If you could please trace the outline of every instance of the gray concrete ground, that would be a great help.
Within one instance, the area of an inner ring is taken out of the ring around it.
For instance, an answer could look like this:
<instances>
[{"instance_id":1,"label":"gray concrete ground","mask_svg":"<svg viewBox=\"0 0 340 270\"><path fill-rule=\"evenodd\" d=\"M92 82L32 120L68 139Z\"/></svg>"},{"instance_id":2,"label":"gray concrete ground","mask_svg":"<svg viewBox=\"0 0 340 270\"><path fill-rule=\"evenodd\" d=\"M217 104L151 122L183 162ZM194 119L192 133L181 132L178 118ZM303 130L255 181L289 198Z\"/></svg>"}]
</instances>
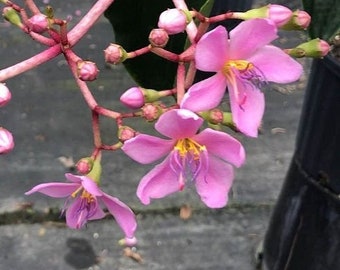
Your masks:
<instances>
[{"instance_id":1,"label":"gray concrete ground","mask_svg":"<svg viewBox=\"0 0 340 270\"><path fill-rule=\"evenodd\" d=\"M12 90L13 98L9 105L0 110L0 124L13 132L16 140L16 147L13 153L0 157L0 269L16 270L29 269L35 270L56 269L64 270L73 269L157 269L183 269L188 270L209 269L248 270L255 269L254 253L265 233L272 208L278 195L293 152L298 123L309 65L309 61L302 61L306 68L303 78L297 83L283 87L272 85L266 90L266 112L261 133L258 139L249 139L239 136L247 151L247 164L236 171L236 177L229 205L221 210L208 210L198 199L194 191L190 189L160 201L155 201L149 206L143 207L135 196L135 190L139 180L152 166L139 166L121 153L105 153L103 160L103 190L126 201L136 211L139 224L137 235L139 242L136 248L137 258L131 258L117 242L122 236L116 224L110 219L89 223L86 229L77 231L66 228L58 213L63 204L63 200L52 200L42 195L25 196L24 192L40 182L63 181L63 175L68 170L60 161L60 157L78 159L89 154L91 150L90 114L67 69L62 57L8 81L8 86ZM75 49L81 56L96 61L101 70L99 80L91 84L91 88L101 104L113 108L121 106L117 101L120 94L134 84L121 65L111 69L105 68L102 55L97 53L102 50L114 39L107 21L103 18ZM41 49L28 38L0 23L0 68L6 67ZM304 37L296 33L282 33L279 44L288 48L292 43L296 44ZM193 209L192 216L185 220L180 218L178 209L187 204ZM69 2L71 13L78 9L85 11L92 1L82 1L81 6L74 7ZM104 121L106 140L114 129L109 121ZM65 9L57 9L56 13L65 15ZM255 1L258 6L263 1ZM74 21L78 19L73 13Z\"/></svg>"}]
</instances>

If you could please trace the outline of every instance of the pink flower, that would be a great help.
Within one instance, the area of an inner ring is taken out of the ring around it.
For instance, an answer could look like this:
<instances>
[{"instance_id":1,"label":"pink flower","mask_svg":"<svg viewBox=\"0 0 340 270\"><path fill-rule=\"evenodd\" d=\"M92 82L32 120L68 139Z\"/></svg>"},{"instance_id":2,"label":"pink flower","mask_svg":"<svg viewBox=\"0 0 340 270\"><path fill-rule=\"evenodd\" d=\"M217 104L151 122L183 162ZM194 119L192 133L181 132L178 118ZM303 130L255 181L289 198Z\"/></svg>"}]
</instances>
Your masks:
<instances>
[{"instance_id":1,"label":"pink flower","mask_svg":"<svg viewBox=\"0 0 340 270\"><path fill-rule=\"evenodd\" d=\"M134 236L137 225L134 214L130 208L118 199L107 194L100 190L95 182L87 176L79 176L68 173L64 176L71 182L67 183L56 182L40 184L34 187L29 191L24 194L28 195L37 192L56 198L68 197L67 202L73 200L66 210L66 220L67 224L70 228L79 229L83 227L88 220L93 220L105 218L105 214L99 205L99 201L105 204L108 210L113 216L125 234L128 243Z\"/></svg>"},{"instance_id":2,"label":"pink flower","mask_svg":"<svg viewBox=\"0 0 340 270\"><path fill-rule=\"evenodd\" d=\"M277 28L269 20L263 19L253 19L239 24L235 29L230 32L230 40L228 40L228 32L221 26L218 27L202 36L197 45L195 55L196 67L200 70L205 71L216 72L216 74L209 78L192 85L184 96L180 108L184 108L197 112L211 109L219 105L224 95L226 87L228 88L232 114L234 123L240 131L249 136L256 137L258 133L258 129L261 122L264 110L264 95L259 89L260 86L269 81L280 83L288 83L299 79L302 72L302 66L294 60L280 49L271 45L266 45L277 38Z\"/></svg>"},{"instance_id":3,"label":"pink flower","mask_svg":"<svg viewBox=\"0 0 340 270\"><path fill-rule=\"evenodd\" d=\"M235 139L225 133L213 130L208 128L197 134L198 131L202 124L203 120L191 111L183 109L176 109L164 113L159 119L155 125L156 130L170 139L163 139L149 135L141 134L125 142L122 148L125 153L133 159L143 164L151 163L165 156L167 156L162 163L158 165L142 178L137 190L137 195L143 204L149 204L151 198L162 198L184 188L186 180L189 179L194 183L202 201L209 207L214 208L219 208L225 206L228 200L228 192L232 184L233 178L233 168L231 164L238 167L242 165L245 159L245 151L241 144Z\"/></svg>"}]
</instances>

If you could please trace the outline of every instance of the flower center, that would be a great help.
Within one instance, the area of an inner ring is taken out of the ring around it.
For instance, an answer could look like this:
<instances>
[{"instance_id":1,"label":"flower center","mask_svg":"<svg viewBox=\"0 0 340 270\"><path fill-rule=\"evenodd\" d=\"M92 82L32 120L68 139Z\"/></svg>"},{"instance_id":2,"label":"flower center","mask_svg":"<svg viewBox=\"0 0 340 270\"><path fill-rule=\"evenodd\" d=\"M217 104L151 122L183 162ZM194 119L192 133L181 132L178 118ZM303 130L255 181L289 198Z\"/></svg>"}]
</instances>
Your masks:
<instances>
[{"instance_id":1,"label":"flower center","mask_svg":"<svg viewBox=\"0 0 340 270\"><path fill-rule=\"evenodd\" d=\"M182 139L178 140L175 146L175 150L177 150L181 158L185 158L189 153L195 161L196 160L200 159L200 155L202 151L203 151L207 148L206 147L201 145L195 141L189 138L184 138L186 139Z\"/></svg>"},{"instance_id":2,"label":"flower center","mask_svg":"<svg viewBox=\"0 0 340 270\"><path fill-rule=\"evenodd\" d=\"M75 191L71 194L71 197L74 198L78 195L79 192L81 192L81 196L80 194L81 199L84 199L88 204L91 203L95 201L95 198L88 192L84 189L82 188L84 187L81 187Z\"/></svg>"},{"instance_id":3,"label":"flower center","mask_svg":"<svg viewBox=\"0 0 340 270\"><path fill-rule=\"evenodd\" d=\"M241 72L244 72L254 68L253 64L251 62L244 60L230 60L225 63L222 69L222 73L227 77L228 77L232 76L233 72L235 69Z\"/></svg>"},{"instance_id":4,"label":"flower center","mask_svg":"<svg viewBox=\"0 0 340 270\"><path fill-rule=\"evenodd\" d=\"M207 169L207 154L206 147L189 138L179 139L174 147L174 151L172 156L171 167L178 175L179 186L180 190L183 190L186 177L190 177L193 181L197 176L201 172L205 173Z\"/></svg>"}]
</instances>

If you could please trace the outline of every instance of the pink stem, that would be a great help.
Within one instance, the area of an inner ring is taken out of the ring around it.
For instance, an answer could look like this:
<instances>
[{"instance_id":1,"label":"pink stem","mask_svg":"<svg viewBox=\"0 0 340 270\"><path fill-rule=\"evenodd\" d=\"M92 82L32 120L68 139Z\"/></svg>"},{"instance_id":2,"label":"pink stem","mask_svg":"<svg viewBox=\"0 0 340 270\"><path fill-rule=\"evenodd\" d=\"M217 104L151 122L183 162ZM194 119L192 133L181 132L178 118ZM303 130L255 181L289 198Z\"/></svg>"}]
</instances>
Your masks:
<instances>
[{"instance_id":1,"label":"pink stem","mask_svg":"<svg viewBox=\"0 0 340 270\"><path fill-rule=\"evenodd\" d=\"M16 76L31 69L44 63L59 55L62 51L60 45L58 44L32 57L14 65L5 69L0 70L0 83L8 79ZM88 31L104 12L115 0L98 0L95 4L76 26L69 32L68 37L69 42L71 46L74 46Z\"/></svg>"},{"instance_id":2,"label":"pink stem","mask_svg":"<svg viewBox=\"0 0 340 270\"><path fill-rule=\"evenodd\" d=\"M177 70L177 80L176 84L177 92L177 103L179 106L181 102L185 93L185 66L183 62L179 62Z\"/></svg>"}]
</instances>

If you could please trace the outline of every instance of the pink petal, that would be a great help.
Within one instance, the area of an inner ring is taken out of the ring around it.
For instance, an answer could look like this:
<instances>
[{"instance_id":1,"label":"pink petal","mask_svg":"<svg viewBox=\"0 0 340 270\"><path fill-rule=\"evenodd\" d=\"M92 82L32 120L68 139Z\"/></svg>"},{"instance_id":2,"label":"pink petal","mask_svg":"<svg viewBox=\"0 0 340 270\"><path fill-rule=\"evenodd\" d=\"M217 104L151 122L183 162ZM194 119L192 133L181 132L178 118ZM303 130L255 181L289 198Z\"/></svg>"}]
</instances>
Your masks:
<instances>
[{"instance_id":1,"label":"pink petal","mask_svg":"<svg viewBox=\"0 0 340 270\"><path fill-rule=\"evenodd\" d=\"M227 134L223 132L218 131L207 128L192 138L200 144L206 146L209 155L213 155L217 157L238 167L240 167L244 163L245 159L245 151L241 143L234 138Z\"/></svg>"},{"instance_id":2,"label":"pink petal","mask_svg":"<svg viewBox=\"0 0 340 270\"><path fill-rule=\"evenodd\" d=\"M135 216L131 209L125 204L118 199L107 194L103 193L103 195L101 198L111 214L112 214L116 221L123 231L127 238L133 238L136 230L137 228L137 224Z\"/></svg>"},{"instance_id":3,"label":"pink petal","mask_svg":"<svg viewBox=\"0 0 340 270\"><path fill-rule=\"evenodd\" d=\"M80 184L76 183L69 183L51 182L53 183L48 183L40 184L34 187L29 191L24 194L29 195L33 194L31 193L39 192L48 196L56 198L60 198L69 196L80 187Z\"/></svg>"},{"instance_id":4,"label":"pink petal","mask_svg":"<svg viewBox=\"0 0 340 270\"><path fill-rule=\"evenodd\" d=\"M200 196L202 201L210 208L222 208L227 204L228 200L228 193L232 185L233 180L234 176L233 169L231 165L219 159L209 155L209 168L208 172L204 177L204 174L200 174L196 179L196 187L197 191Z\"/></svg>"},{"instance_id":5,"label":"pink petal","mask_svg":"<svg viewBox=\"0 0 340 270\"><path fill-rule=\"evenodd\" d=\"M65 175L66 179L72 182L77 183L81 183L82 179L81 180L81 175L75 175L70 173L66 173Z\"/></svg>"},{"instance_id":6,"label":"pink petal","mask_svg":"<svg viewBox=\"0 0 340 270\"><path fill-rule=\"evenodd\" d=\"M303 71L302 66L296 61L291 57L285 53L279 48L272 46L265 46L257 51L257 52L248 59L251 63L263 73L266 80L278 83L288 83L293 82L299 79Z\"/></svg>"},{"instance_id":7,"label":"pink petal","mask_svg":"<svg viewBox=\"0 0 340 270\"><path fill-rule=\"evenodd\" d=\"M228 53L228 34L225 28L221 26L216 27L216 28L202 36L202 37L197 44L196 49L195 56L195 60L196 68L203 71L220 71L227 59Z\"/></svg>"},{"instance_id":8,"label":"pink petal","mask_svg":"<svg viewBox=\"0 0 340 270\"><path fill-rule=\"evenodd\" d=\"M83 227L87 222L89 220L100 219L104 217L105 215L103 211L100 208L97 201L92 202L87 204L87 200L82 198L78 196L72 203L68 208L66 211L66 222L68 227L75 229L79 229Z\"/></svg>"},{"instance_id":9,"label":"pink petal","mask_svg":"<svg viewBox=\"0 0 340 270\"><path fill-rule=\"evenodd\" d=\"M191 111L184 109L174 109L176 110L171 110L161 115L161 116L155 125L156 130L165 136L174 139L189 138L196 134L203 122L203 119L196 114Z\"/></svg>"},{"instance_id":10,"label":"pink petal","mask_svg":"<svg viewBox=\"0 0 340 270\"><path fill-rule=\"evenodd\" d=\"M158 198L162 198L166 196L179 190L179 186L178 177L175 172L171 169L170 162L170 156L168 156L163 162L156 166L146 175L142 179L139 184L137 191L137 195L141 202L146 205L150 203L150 199Z\"/></svg>"},{"instance_id":11,"label":"pink petal","mask_svg":"<svg viewBox=\"0 0 340 270\"><path fill-rule=\"evenodd\" d=\"M277 38L277 29L275 25L271 21L264 19L252 19L241 23L235 28L230 32L230 58L235 60L246 59L254 53L260 48L268 44Z\"/></svg>"},{"instance_id":12,"label":"pink petal","mask_svg":"<svg viewBox=\"0 0 340 270\"><path fill-rule=\"evenodd\" d=\"M102 196L103 192L99 189L98 185L91 179L85 176L83 176L81 177L82 181L82 185L84 189L92 195L96 197L98 196Z\"/></svg>"},{"instance_id":13,"label":"pink petal","mask_svg":"<svg viewBox=\"0 0 340 270\"><path fill-rule=\"evenodd\" d=\"M227 82L226 78L224 77L222 73L217 73L211 77L195 84L190 87L188 91L185 95L181 103L181 108L187 109L195 112L199 112L212 109L219 105L223 97L226 90Z\"/></svg>"},{"instance_id":14,"label":"pink petal","mask_svg":"<svg viewBox=\"0 0 340 270\"><path fill-rule=\"evenodd\" d=\"M145 164L151 163L159 159L169 153L173 149L175 142L171 140L166 140L156 137L144 134L140 134L135 137L125 142L122 149L127 155L136 161L140 163Z\"/></svg>"},{"instance_id":15,"label":"pink petal","mask_svg":"<svg viewBox=\"0 0 340 270\"><path fill-rule=\"evenodd\" d=\"M228 85L233 121L236 125L237 129L246 135L252 137L257 137L259 128L261 123L264 111L265 106L265 102L263 93L258 89L254 86L247 82L242 81L236 78L235 80L235 84ZM239 102L239 96L244 96L244 101L241 105Z\"/></svg>"}]
</instances>

